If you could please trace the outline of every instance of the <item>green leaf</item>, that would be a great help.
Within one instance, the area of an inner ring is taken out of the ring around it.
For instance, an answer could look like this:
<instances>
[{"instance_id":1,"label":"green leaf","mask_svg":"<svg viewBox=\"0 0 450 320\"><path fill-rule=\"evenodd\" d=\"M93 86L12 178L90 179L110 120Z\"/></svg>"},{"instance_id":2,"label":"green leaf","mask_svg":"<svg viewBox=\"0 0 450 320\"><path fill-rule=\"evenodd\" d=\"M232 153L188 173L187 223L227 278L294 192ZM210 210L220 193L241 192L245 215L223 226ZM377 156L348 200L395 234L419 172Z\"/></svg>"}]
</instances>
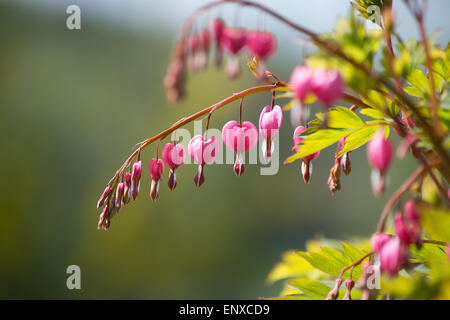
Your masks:
<instances>
[{"instance_id":1,"label":"green leaf","mask_svg":"<svg viewBox=\"0 0 450 320\"><path fill-rule=\"evenodd\" d=\"M342 245L344 250L345 255L352 261L356 261L363 257L363 256L368 253L358 248L353 246L350 244L345 242L341 242Z\"/></svg>"},{"instance_id":2,"label":"green leaf","mask_svg":"<svg viewBox=\"0 0 450 320\"><path fill-rule=\"evenodd\" d=\"M296 160L314 153L323 149L335 143L344 137L353 132L353 130L342 130L328 129L324 129L316 132L308 136L303 140L302 145L298 152L286 159L285 163L290 163Z\"/></svg>"},{"instance_id":3,"label":"green leaf","mask_svg":"<svg viewBox=\"0 0 450 320\"><path fill-rule=\"evenodd\" d=\"M450 210L443 208L428 208L424 206L420 206L421 219L423 229L428 236L432 239L448 242L450 241Z\"/></svg>"},{"instance_id":4,"label":"green leaf","mask_svg":"<svg viewBox=\"0 0 450 320\"><path fill-rule=\"evenodd\" d=\"M313 267L306 261L298 256L294 251L284 252L282 259L282 262L278 263L272 270L268 275L267 282L272 283L282 279L294 278L306 275L310 275L311 271L315 271Z\"/></svg>"},{"instance_id":5,"label":"green leaf","mask_svg":"<svg viewBox=\"0 0 450 320\"><path fill-rule=\"evenodd\" d=\"M425 91L428 95L430 92L430 86L429 81L425 74L419 69L415 68L417 69L412 70L407 79L408 83L409 83L416 88L421 91Z\"/></svg>"},{"instance_id":6,"label":"green leaf","mask_svg":"<svg viewBox=\"0 0 450 320\"><path fill-rule=\"evenodd\" d=\"M339 106L334 109L328 112L328 127L339 129L337 128L347 129L360 128L365 124L355 113L347 108Z\"/></svg>"},{"instance_id":7,"label":"green leaf","mask_svg":"<svg viewBox=\"0 0 450 320\"><path fill-rule=\"evenodd\" d=\"M415 247L417 246L411 246L411 256L419 261L423 262L428 266L436 264L443 265L448 263L448 259L445 252L445 247L434 244L429 244L425 243L420 250Z\"/></svg>"},{"instance_id":8,"label":"green leaf","mask_svg":"<svg viewBox=\"0 0 450 320\"><path fill-rule=\"evenodd\" d=\"M373 109L366 108L361 110L360 113L374 119L382 119L385 117L383 113L380 111Z\"/></svg>"},{"instance_id":9,"label":"green leaf","mask_svg":"<svg viewBox=\"0 0 450 320\"><path fill-rule=\"evenodd\" d=\"M294 280L289 282L288 285L295 288L299 290L311 298L316 299L324 299L328 294L331 289L331 288L324 284L318 281L306 279L297 279L299 280Z\"/></svg>"},{"instance_id":10,"label":"green leaf","mask_svg":"<svg viewBox=\"0 0 450 320\"><path fill-rule=\"evenodd\" d=\"M356 149L360 147L366 143L373 137L376 132L381 126L366 126L365 128L359 129L355 131L346 138L344 147L343 149L339 151L338 156L339 157L346 153Z\"/></svg>"}]
</instances>

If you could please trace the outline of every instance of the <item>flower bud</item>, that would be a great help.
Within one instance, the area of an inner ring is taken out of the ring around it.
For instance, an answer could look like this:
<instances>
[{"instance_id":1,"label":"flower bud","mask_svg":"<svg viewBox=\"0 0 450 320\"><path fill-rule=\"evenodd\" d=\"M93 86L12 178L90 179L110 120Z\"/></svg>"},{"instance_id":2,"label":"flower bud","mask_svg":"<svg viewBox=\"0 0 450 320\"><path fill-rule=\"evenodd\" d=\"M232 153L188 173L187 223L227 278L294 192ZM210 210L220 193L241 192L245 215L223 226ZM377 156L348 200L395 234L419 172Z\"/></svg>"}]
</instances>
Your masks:
<instances>
[{"instance_id":1,"label":"flower bud","mask_svg":"<svg viewBox=\"0 0 450 320\"><path fill-rule=\"evenodd\" d=\"M142 172L142 161L140 160L134 163L132 167L131 180L131 192L133 199L134 201L138 195L140 186L140 180Z\"/></svg>"},{"instance_id":2,"label":"flower bud","mask_svg":"<svg viewBox=\"0 0 450 320\"><path fill-rule=\"evenodd\" d=\"M342 96L344 89L344 82L339 72L335 70L319 70L314 72L311 87L312 85L312 90L316 96L318 100L328 107L336 100Z\"/></svg>"},{"instance_id":3,"label":"flower bud","mask_svg":"<svg viewBox=\"0 0 450 320\"><path fill-rule=\"evenodd\" d=\"M333 196L341 187L340 178L340 166L338 162L336 162L332 168L331 168L328 180L329 189Z\"/></svg>"},{"instance_id":4,"label":"flower bud","mask_svg":"<svg viewBox=\"0 0 450 320\"><path fill-rule=\"evenodd\" d=\"M221 48L233 55L237 55L241 49L245 46L246 42L246 34L245 30L236 28L228 28L227 26L224 30L220 40Z\"/></svg>"},{"instance_id":5,"label":"flower bud","mask_svg":"<svg viewBox=\"0 0 450 320\"><path fill-rule=\"evenodd\" d=\"M205 140L203 136L198 135L193 137L189 143L188 147L188 151L191 157L195 163L199 164L198 171L194 179L195 184L198 188L203 184L205 179L204 174L204 165L207 164L212 163L218 154L220 146L216 138L212 136Z\"/></svg>"},{"instance_id":6,"label":"flower bud","mask_svg":"<svg viewBox=\"0 0 450 320\"><path fill-rule=\"evenodd\" d=\"M212 20L210 25L213 35L214 40L218 43L220 43L224 31L226 27L225 28L225 24L223 20L219 18L214 18L216 19Z\"/></svg>"},{"instance_id":7,"label":"flower bud","mask_svg":"<svg viewBox=\"0 0 450 320\"><path fill-rule=\"evenodd\" d=\"M375 253L379 253L384 244L391 238L391 236L383 232L378 232L374 234L373 234L370 241L371 245L372 248Z\"/></svg>"},{"instance_id":8,"label":"flower bud","mask_svg":"<svg viewBox=\"0 0 450 320\"><path fill-rule=\"evenodd\" d=\"M123 204L125 205L129 203L131 198L131 174L130 172L126 172L124 175L124 189L123 200Z\"/></svg>"},{"instance_id":9,"label":"flower bud","mask_svg":"<svg viewBox=\"0 0 450 320\"><path fill-rule=\"evenodd\" d=\"M390 275L396 275L403 264L405 260L407 252L407 247L403 244L398 236L394 236L389 239L381 248L379 253L380 257L380 265L381 271L385 272Z\"/></svg>"},{"instance_id":10,"label":"flower bud","mask_svg":"<svg viewBox=\"0 0 450 320\"><path fill-rule=\"evenodd\" d=\"M158 198L160 180L165 168L163 160L159 159L153 158L150 163L149 166L149 170L152 178L150 194L150 198L154 201Z\"/></svg>"},{"instance_id":11,"label":"flower bud","mask_svg":"<svg viewBox=\"0 0 450 320\"><path fill-rule=\"evenodd\" d=\"M391 142L385 138L385 134L383 129L380 129L370 141L367 147L367 156L370 164L374 169L378 170L382 174L388 169L391 163L392 157L393 148Z\"/></svg>"},{"instance_id":12,"label":"flower bud","mask_svg":"<svg viewBox=\"0 0 450 320\"><path fill-rule=\"evenodd\" d=\"M264 139L262 144L263 154L266 160L270 160L273 151L272 138L275 137L278 133L282 123L283 116L281 106L275 105L272 110L271 106L265 106L262 111L260 115L259 122L259 126L260 132Z\"/></svg>"},{"instance_id":13,"label":"flower bud","mask_svg":"<svg viewBox=\"0 0 450 320\"><path fill-rule=\"evenodd\" d=\"M326 298L326 300L337 300L337 299L339 295L339 290L342 283L342 279L340 277L338 278L337 278L334 286L332 289L328 294Z\"/></svg>"},{"instance_id":14,"label":"flower bud","mask_svg":"<svg viewBox=\"0 0 450 320\"><path fill-rule=\"evenodd\" d=\"M123 199L124 192L124 188L125 186L123 182L121 182L117 185L116 192L116 198L115 196L116 201L115 206L116 206L116 210L119 211L121 207Z\"/></svg>"},{"instance_id":15,"label":"flower bud","mask_svg":"<svg viewBox=\"0 0 450 320\"><path fill-rule=\"evenodd\" d=\"M103 206L104 203L106 198L108 198L111 193L111 187L108 185L104 190L98 201L97 205L97 209L98 209Z\"/></svg>"},{"instance_id":16,"label":"flower bud","mask_svg":"<svg viewBox=\"0 0 450 320\"><path fill-rule=\"evenodd\" d=\"M413 222L414 222L418 223L420 220L420 215L416 205L416 202L412 199L410 199L406 202L405 207L405 214L407 218Z\"/></svg>"},{"instance_id":17,"label":"flower bud","mask_svg":"<svg viewBox=\"0 0 450 320\"><path fill-rule=\"evenodd\" d=\"M343 300L352 300L351 297L351 291L355 285L355 282L353 280L349 279L348 279L344 281L344 284L346 288L346 292L344 297Z\"/></svg>"},{"instance_id":18,"label":"flower bud","mask_svg":"<svg viewBox=\"0 0 450 320\"><path fill-rule=\"evenodd\" d=\"M313 73L309 67L305 66L297 66L293 71L291 75L289 83L295 95L300 102L303 102L308 95L312 93L312 89Z\"/></svg>"},{"instance_id":19,"label":"flower bud","mask_svg":"<svg viewBox=\"0 0 450 320\"><path fill-rule=\"evenodd\" d=\"M403 217L402 212L397 212L395 216L394 225L396 233L403 244L409 245L417 242L420 236L420 232L419 228L417 224L412 222L408 223Z\"/></svg>"}]
</instances>

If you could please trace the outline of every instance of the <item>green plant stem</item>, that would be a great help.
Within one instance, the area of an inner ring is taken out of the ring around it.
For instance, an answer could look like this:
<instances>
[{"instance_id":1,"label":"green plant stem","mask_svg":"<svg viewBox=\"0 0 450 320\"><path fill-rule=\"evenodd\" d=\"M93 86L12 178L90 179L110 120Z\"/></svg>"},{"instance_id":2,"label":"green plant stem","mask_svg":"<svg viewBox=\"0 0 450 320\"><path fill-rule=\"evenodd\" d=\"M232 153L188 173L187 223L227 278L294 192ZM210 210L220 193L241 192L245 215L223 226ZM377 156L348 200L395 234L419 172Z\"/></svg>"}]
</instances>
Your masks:
<instances>
[{"instance_id":1,"label":"green plant stem","mask_svg":"<svg viewBox=\"0 0 450 320\"><path fill-rule=\"evenodd\" d=\"M366 259L374 254L374 252L370 252L368 253L356 261L349 265L343 268L340 273L339 278L342 278L346 271L351 268L358 266L360 264Z\"/></svg>"},{"instance_id":2,"label":"green plant stem","mask_svg":"<svg viewBox=\"0 0 450 320\"><path fill-rule=\"evenodd\" d=\"M434 244L443 246L447 246L448 244L447 242L436 240L429 239L425 239L421 241L425 244Z\"/></svg>"}]
</instances>

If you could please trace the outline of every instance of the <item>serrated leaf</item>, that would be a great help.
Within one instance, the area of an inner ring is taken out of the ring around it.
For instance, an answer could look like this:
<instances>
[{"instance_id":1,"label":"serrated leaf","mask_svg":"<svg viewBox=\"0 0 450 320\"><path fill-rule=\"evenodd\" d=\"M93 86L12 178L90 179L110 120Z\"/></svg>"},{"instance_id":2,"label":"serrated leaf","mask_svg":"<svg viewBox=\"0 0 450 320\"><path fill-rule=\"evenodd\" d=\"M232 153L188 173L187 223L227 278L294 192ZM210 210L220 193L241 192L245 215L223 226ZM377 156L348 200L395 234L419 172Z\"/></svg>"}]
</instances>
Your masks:
<instances>
[{"instance_id":1,"label":"serrated leaf","mask_svg":"<svg viewBox=\"0 0 450 320\"><path fill-rule=\"evenodd\" d=\"M345 129L352 129L361 127L365 124L355 113L344 107L339 106L334 109L328 112L328 127L338 129L340 128Z\"/></svg>"},{"instance_id":2,"label":"serrated leaf","mask_svg":"<svg viewBox=\"0 0 450 320\"><path fill-rule=\"evenodd\" d=\"M352 132L354 130L342 130L326 129L322 129L308 136L302 141L302 145L299 149L297 153L293 155L286 159L285 163L290 163L296 160L314 153L323 149L335 143Z\"/></svg>"},{"instance_id":3,"label":"serrated leaf","mask_svg":"<svg viewBox=\"0 0 450 320\"><path fill-rule=\"evenodd\" d=\"M293 251L283 253L282 262L278 263L272 270L268 275L267 282L272 283L282 279L293 278L299 277L310 273L315 270L308 262L301 258Z\"/></svg>"},{"instance_id":4,"label":"serrated leaf","mask_svg":"<svg viewBox=\"0 0 450 320\"><path fill-rule=\"evenodd\" d=\"M442 208L427 208L420 205L421 221L423 229L427 235L433 239L446 242L450 242L450 210Z\"/></svg>"},{"instance_id":5,"label":"serrated leaf","mask_svg":"<svg viewBox=\"0 0 450 320\"><path fill-rule=\"evenodd\" d=\"M366 126L365 128L359 129L355 131L346 138L344 148L339 151L338 156L339 157L343 155L343 154L354 150L360 147L369 141L380 127L381 126Z\"/></svg>"}]
</instances>

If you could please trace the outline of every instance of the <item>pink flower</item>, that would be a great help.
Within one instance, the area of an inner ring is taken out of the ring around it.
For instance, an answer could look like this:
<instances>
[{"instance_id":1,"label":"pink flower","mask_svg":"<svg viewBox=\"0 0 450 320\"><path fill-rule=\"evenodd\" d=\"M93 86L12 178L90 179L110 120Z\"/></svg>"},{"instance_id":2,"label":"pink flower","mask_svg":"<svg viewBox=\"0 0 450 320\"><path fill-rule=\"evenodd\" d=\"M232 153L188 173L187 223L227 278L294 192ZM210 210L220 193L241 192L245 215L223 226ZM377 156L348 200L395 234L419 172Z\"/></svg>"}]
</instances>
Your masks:
<instances>
[{"instance_id":1,"label":"pink flower","mask_svg":"<svg viewBox=\"0 0 450 320\"><path fill-rule=\"evenodd\" d=\"M310 180L312 172L312 165L310 162L315 159L320 155L320 151L319 151L307 156L306 156L302 158L302 174L305 184L308 184ZM298 126L295 130L293 135L293 139L294 147L297 152L302 147L297 145L304 140L304 138L299 136L302 132L306 130L306 128L302 126Z\"/></svg>"},{"instance_id":2,"label":"pink flower","mask_svg":"<svg viewBox=\"0 0 450 320\"><path fill-rule=\"evenodd\" d=\"M116 203L114 204L116 207L117 211L121 209L123 199L124 191L125 186L123 182L121 182L117 185L116 192L116 198L115 196Z\"/></svg>"},{"instance_id":3,"label":"pink flower","mask_svg":"<svg viewBox=\"0 0 450 320\"><path fill-rule=\"evenodd\" d=\"M187 39L187 45L190 53L195 53L199 50L201 45L201 41L200 37L196 34L191 34Z\"/></svg>"},{"instance_id":4,"label":"pink flower","mask_svg":"<svg viewBox=\"0 0 450 320\"><path fill-rule=\"evenodd\" d=\"M372 249L375 251L373 252L379 253L381 249L384 245L391 237L391 236L383 232L378 232L374 234L373 234L370 241Z\"/></svg>"},{"instance_id":5,"label":"pink flower","mask_svg":"<svg viewBox=\"0 0 450 320\"><path fill-rule=\"evenodd\" d=\"M186 156L184 147L180 144L175 145L171 143L167 143L164 147L162 152L162 156L167 165L172 169L176 169L177 168L183 164L185 160L185 156Z\"/></svg>"},{"instance_id":6,"label":"pink flower","mask_svg":"<svg viewBox=\"0 0 450 320\"><path fill-rule=\"evenodd\" d=\"M380 265L381 271L385 272L390 275L396 275L403 263L406 257L407 252L407 248L401 241L399 237L395 236L387 240L385 244L381 248L379 253L380 257Z\"/></svg>"},{"instance_id":7,"label":"pink flower","mask_svg":"<svg viewBox=\"0 0 450 320\"><path fill-rule=\"evenodd\" d=\"M152 180L151 184L150 197L154 202L158 197L159 191L159 186L162 175L164 172L165 166L163 160L159 159L153 158L150 163L149 165L149 169Z\"/></svg>"},{"instance_id":8,"label":"pink flower","mask_svg":"<svg viewBox=\"0 0 450 320\"><path fill-rule=\"evenodd\" d=\"M413 222L419 223L418 222L420 221L420 215L417 209L416 203L413 199L409 199L405 204L405 214L407 218Z\"/></svg>"},{"instance_id":9,"label":"pink flower","mask_svg":"<svg viewBox=\"0 0 450 320\"><path fill-rule=\"evenodd\" d=\"M225 24L223 20L219 18L215 18L217 19L212 20L210 26L213 34L214 40L218 43L220 43L221 40L225 29Z\"/></svg>"},{"instance_id":10,"label":"pink flower","mask_svg":"<svg viewBox=\"0 0 450 320\"><path fill-rule=\"evenodd\" d=\"M309 67L305 66L297 66L293 71L290 78L290 85L294 93L299 101L303 102L307 95L311 93L312 91L313 73Z\"/></svg>"},{"instance_id":11,"label":"pink flower","mask_svg":"<svg viewBox=\"0 0 450 320\"><path fill-rule=\"evenodd\" d=\"M336 100L342 96L344 88L344 82L339 72L335 70L319 70L314 72L312 84L312 89L318 100L328 107Z\"/></svg>"},{"instance_id":12,"label":"pink flower","mask_svg":"<svg viewBox=\"0 0 450 320\"><path fill-rule=\"evenodd\" d=\"M298 152L301 147L297 145L305 139L299 135L306 130L306 128L302 126L298 126L295 130L293 136L293 141L295 149ZM320 154L320 151L319 151L304 157L303 156L302 160L309 161L316 159Z\"/></svg>"},{"instance_id":13,"label":"pink flower","mask_svg":"<svg viewBox=\"0 0 450 320\"><path fill-rule=\"evenodd\" d=\"M260 115L259 122L259 126L260 132L264 139L262 146L263 153L266 160L269 160L273 151L272 139L277 135L282 123L283 116L281 106L275 105L273 109L269 106L264 107Z\"/></svg>"},{"instance_id":14,"label":"pink flower","mask_svg":"<svg viewBox=\"0 0 450 320\"><path fill-rule=\"evenodd\" d=\"M367 147L367 155L369 162L373 168L383 173L389 168L392 159L393 149L391 142L385 138L385 134L383 129L380 129L370 141Z\"/></svg>"},{"instance_id":15,"label":"pink flower","mask_svg":"<svg viewBox=\"0 0 450 320\"><path fill-rule=\"evenodd\" d=\"M128 204L131 198L131 174L130 172L126 172L124 175L124 186L123 203L124 205Z\"/></svg>"},{"instance_id":16,"label":"pink flower","mask_svg":"<svg viewBox=\"0 0 450 320\"><path fill-rule=\"evenodd\" d=\"M277 48L277 44L275 36L271 32L265 31L260 31L254 30L256 31L251 31L247 32L246 41L246 45L248 50L252 55L256 56L260 59L264 60L266 59L275 52Z\"/></svg>"},{"instance_id":17,"label":"pink flower","mask_svg":"<svg viewBox=\"0 0 450 320\"><path fill-rule=\"evenodd\" d=\"M185 156L186 156L184 147L180 144L175 145L171 143L167 143L163 149L162 156L164 160L170 168L169 172L168 185L170 190L173 191L177 185L176 174L176 168L183 164L185 160Z\"/></svg>"},{"instance_id":18,"label":"pink flower","mask_svg":"<svg viewBox=\"0 0 450 320\"><path fill-rule=\"evenodd\" d=\"M226 123L222 130L222 139L224 143L228 148L232 150L237 154L234 169L236 175L241 176L245 170L244 161L245 160L244 153L255 147L257 143L258 139L258 131L256 127L252 123L248 121L244 121L241 126L237 121L232 120Z\"/></svg>"},{"instance_id":19,"label":"pink flower","mask_svg":"<svg viewBox=\"0 0 450 320\"><path fill-rule=\"evenodd\" d=\"M194 161L199 164L198 171L194 178L194 182L196 186L200 187L203 183L205 179L204 176L204 165L207 164L212 163L218 154L220 145L214 135L204 141L204 136L198 135L193 137L189 143L188 149L189 154Z\"/></svg>"},{"instance_id":20,"label":"pink flower","mask_svg":"<svg viewBox=\"0 0 450 320\"><path fill-rule=\"evenodd\" d=\"M108 198L110 196L111 192L112 191L110 186L107 186L102 194L99 199L97 205L97 209L98 209L103 206L104 203L106 198Z\"/></svg>"},{"instance_id":21,"label":"pink flower","mask_svg":"<svg viewBox=\"0 0 450 320\"><path fill-rule=\"evenodd\" d=\"M139 160L134 163L132 167L131 180L132 181L131 188L131 193L134 201L138 195L140 187L140 180L142 172L142 161Z\"/></svg>"},{"instance_id":22,"label":"pink flower","mask_svg":"<svg viewBox=\"0 0 450 320\"><path fill-rule=\"evenodd\" d=\"M416 223L408 222L404 219L401 212L397 212L395 216L394 224L395 230L397 235L404 244L409 245L415 243L419 240L420 234L419 226Z\"/></svg>"},{"instance_id":23,"label":"pink flower","mask_svg":"<svg viewBox=\"0 0 450 320\"><path fill-rule=\"evenodd\" d=\"M227 51L233 55L234 55L238 54L241 49L245 46L246 42L246 34L245 30L241 29L233 28L225 28L221 37L220 42L222 48L226 51Z\"/></svg>"}]
</instances>

